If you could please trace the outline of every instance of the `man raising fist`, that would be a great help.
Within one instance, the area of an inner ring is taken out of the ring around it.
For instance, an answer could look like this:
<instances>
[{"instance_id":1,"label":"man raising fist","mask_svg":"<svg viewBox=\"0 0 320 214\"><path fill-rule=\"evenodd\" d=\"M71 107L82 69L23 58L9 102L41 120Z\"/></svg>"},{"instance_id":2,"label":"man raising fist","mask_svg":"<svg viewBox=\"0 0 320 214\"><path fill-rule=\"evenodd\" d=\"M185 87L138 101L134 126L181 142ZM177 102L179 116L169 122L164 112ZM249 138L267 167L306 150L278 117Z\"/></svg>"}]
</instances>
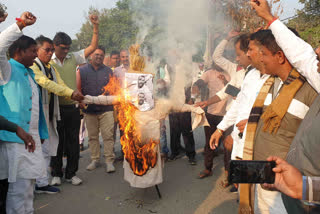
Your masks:
<instances>
[{"instance_id":1,"label":"man raising fist","mask_svg":"<svg viewBox=\"0 0 320 214\"><path fill-rule=\"evenodd\" d=\"M22 29L35 23L37 19L31 12L24 12L19 19L17 17L17 22L9 27L0 34L0 75L3 77L0 81L0 88L1 92L0 99L1 106L0 111L0 115L10 119L10 121L16 124L31 135L35 143L35 149L33 153L28 152L25 148L24 141L19 138L16 134L4 130L0 131L0 138L3 142L0 150L6 153L6 156L0 156L7 158L0 167L1 175L5 175L8 179L9 183L7 198L7 213L17 213L22 214L29 213L33 213L33 186L35 179L42 177L46 174L46 170L41 147L41 141L48 138L48 132L41 101L39 89L34 79L34 72L28 67L32 65L37 55L37 49L36 42L31 38L22 34ZM6 54L8 50L10 58L8 62Z\"/></svg>"}]
</instances>

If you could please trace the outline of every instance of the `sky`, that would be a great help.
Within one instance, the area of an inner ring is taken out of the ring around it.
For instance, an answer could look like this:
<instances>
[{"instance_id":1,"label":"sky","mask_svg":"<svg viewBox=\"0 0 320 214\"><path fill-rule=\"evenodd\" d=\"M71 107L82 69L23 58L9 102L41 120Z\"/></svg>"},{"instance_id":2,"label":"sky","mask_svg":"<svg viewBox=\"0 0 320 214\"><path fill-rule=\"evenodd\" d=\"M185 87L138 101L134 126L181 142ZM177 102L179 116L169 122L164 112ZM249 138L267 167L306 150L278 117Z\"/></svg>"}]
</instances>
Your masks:
<instances>
[{"instance_id":1,"label":"sky","mask_svg":"<svg viewBox=\"0 0 320 214\"><path fill-rule=\"evenodd\" d=\"M7 11L9 15L6 21L0 25L0 31L2 31L14 22L16 17L20 17L21 13L25 11L29 11L35 14L38 19L36 24L24 30L25 34L34 38L42 34L50 38L54 37L55 33L61 31L65 32L75 39L75 34L79 32L82 25L85 21L88 9L91 5L96 8L110 8L114 7L117 0L45 0L3 0L0 2L7 6ZM295 9L303 7L298 2L298 0L281 0L284 11L280 18L282 19L293 16L295 13Z\"/></svg>"}]
</instances>

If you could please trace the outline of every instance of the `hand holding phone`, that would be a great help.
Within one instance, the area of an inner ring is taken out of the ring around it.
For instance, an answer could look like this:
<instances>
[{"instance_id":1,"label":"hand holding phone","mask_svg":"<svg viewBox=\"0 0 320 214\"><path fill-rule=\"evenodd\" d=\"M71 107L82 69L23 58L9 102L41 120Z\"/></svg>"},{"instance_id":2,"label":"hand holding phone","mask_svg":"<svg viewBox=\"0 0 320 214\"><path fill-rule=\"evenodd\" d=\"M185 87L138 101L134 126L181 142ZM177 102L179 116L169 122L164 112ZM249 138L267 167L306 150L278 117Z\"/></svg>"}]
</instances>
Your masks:
<instances>
[{"instance_id":1,"label":"hand holding phone","mask_svg":"<svg viewBox=\"0 0 320 214\"><path fill-rule=\"evenodd\" d=\"M275 181L275 174L272 169L276 167L276 163L273 161L254 161L236 160L232 160L230 163L230 167L228 179L229 183L255 183L264 184L262 183L273 184Z\"/></svg>"}]
</instances>

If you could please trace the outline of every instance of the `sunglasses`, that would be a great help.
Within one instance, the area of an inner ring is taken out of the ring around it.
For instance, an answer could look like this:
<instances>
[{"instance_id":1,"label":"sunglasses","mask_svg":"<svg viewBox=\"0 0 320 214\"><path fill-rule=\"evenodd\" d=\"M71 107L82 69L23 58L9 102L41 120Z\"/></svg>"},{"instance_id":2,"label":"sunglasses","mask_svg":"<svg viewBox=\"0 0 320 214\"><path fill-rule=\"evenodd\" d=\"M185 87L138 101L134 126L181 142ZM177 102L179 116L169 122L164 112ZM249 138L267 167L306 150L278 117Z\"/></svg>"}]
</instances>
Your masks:
<instances>
[{"instance_id":1,"label":"sunglasses","mask_svg":"<svg viewBox=\"0 0 320 214\"><path fill-rule=\"evenodd\" d=\"M69 45L68 47L65 47L59 46L60 49L65 50L70 50L70 49Z\"/></svg>"},{"instance_id":2,"label":"sunglasses","mask_svg":"<svg viewBox=\"0 0 320 214\"><path fill-rule=\"evenodd\" d=\"M50 49L52 48L40 48L42 49L47 53L52 52L52 53L56 50L54 48Z\"/></svg>"}]
</instances>

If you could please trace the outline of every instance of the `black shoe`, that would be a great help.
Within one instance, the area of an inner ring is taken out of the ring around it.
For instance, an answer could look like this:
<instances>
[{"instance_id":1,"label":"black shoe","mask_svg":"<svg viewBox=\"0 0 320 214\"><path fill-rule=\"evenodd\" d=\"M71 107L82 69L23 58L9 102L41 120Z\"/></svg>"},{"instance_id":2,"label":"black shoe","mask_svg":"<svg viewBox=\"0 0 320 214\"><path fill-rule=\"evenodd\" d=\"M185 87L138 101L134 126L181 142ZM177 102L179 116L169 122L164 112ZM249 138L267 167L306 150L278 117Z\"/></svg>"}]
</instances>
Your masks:
<instances>
[{"instance_id":1,"label":"black shoe","mask_svg":"<svg viewBox=\"0 0 320 214\"><path fill-rule=\"evenodd\" d=\"M196 165L197 163L195 158L193 156L191 159L190 157L188 161L190 165Z\"/></svg>"},{"instance_id":2,"label":"black shoe","mask_svg":"<svg viewBox=\"0 0 320 214\"><path fill-rule=\"evenodd\" d=\"M168 161L173 161L182 157L184 156L181 154L176 154L178 155L172 154L171 154L168 159Z\"/></svg>"},{"instance_id":3,"label":"black shoe","mask_svg":"<svg viewBox=\"0 0 320 214\"><path fill-rule=\"evenodd\" d=\"M233 184L233 186L230 190L231 193L237 193L238 192L238 188L236 188Z\"/></svg>"},{"instance_id":4,"label":"black shoe","mask_svg":"<svg viewBox=\"0 0 320 214\"><path fill-rule=\"evenodd\" d=\"M35 188L35 192L39 194L42 193L51 194L55 194L60 192L60 189L59 188L48 185L43 187L38 187L36 184Z\"/></svg>"},{"instance_id":5,"label":"black shoe","mask_svg":"<svg viewBox=\"0 0 320 214\"><path fill-rule=\"evenodd\" d=\"M168 161L173 161L177 159L177 155L175 155L171 154L168 158Z\"/></svg>"}]
</instances>

